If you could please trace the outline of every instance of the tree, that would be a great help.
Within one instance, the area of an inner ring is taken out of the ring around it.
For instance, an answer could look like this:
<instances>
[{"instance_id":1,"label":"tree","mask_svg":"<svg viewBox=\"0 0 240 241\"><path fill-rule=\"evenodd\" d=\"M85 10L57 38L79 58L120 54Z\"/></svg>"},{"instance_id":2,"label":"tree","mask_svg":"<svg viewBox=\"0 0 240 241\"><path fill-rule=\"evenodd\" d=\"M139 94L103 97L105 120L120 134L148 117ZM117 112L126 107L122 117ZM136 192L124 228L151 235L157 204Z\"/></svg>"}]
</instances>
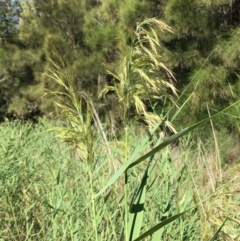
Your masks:
<instances>
[{"instance_id":1,"label":"tree","mask_svg":"<svg viewBox=\"0 0 240 241\"><path fill-rule=\"evenodd\" d=\"M15 47L17 43L17 37L19 25L19 17L22 10L21 6L18 1L2 0L0 2L0 19L1 17L0 26L0 57L1 55L0 62L0 89L1 87L0 96L0 120L7 110L10 104L11 98L13 95L14 90L13 82L16 86L15 80L16 76L16 72L11 66L13 61L12 56L16 48Z\"/></svg>"},{"instance_id":2,"label":"tree","mask_svg":"<svg viewBox=\"0 0 240 241\"><path fill-rule=\"evenodd\" d=\"M23 11L20 17L20 22L18 34L15 42L13 48L11 63L5 63L5 68L8 73L14 73L15 78L11 83L11 89L17 90L11 100L11 104L8 109L14 111L23 116L29 110L25 107L30 103L36 103L41 110L46 113L54 110L51 100L41 98L46 88L55 88L51 81L44 77L50 67L50 59L56 60L53 52L57 52L67 64L72 65L76 72L76 79L79 75L79 68L78 64L84 55L82 26L84 13L84 1L71 1L70 5L68 1L51 1L37 0L35 1L21 1ZM85 63L83 59L82 63Z\"/></svg>"},{"instance_id":3,"label":"tree","mask_svg":"<svg viewBox=\"0 0 240 241\"><path fill-rule=\"evenodd\" d=\"M86 92L93 98L98 88L98 80L100 75L105 72L104 67L105 59L109 58L108 54L109 42L111 31L108 31L104 28L99 28L91 23L95 22L94 7L87 1L77 1L57 0L51 1L37 0L25 5L21 20L22 24L20 29L19 38L27 47L27 52L32 60L39 62L34 67L38 66L38 71L34 71L35 80L41 83L42 87L53 90L57 88L55 84L47 77L50 70L54 69L52 62L56 63L63 68L71 67L78 88ZM46 113L52 111L52 102L49 98L42 101L41 107Z\"/></svg>"},{"instance_id":4,"label":"tree","mask_svg":"<svg viewBox=\"0 0 240 241\"><path fill-rule=\"evenodd\" d=\"M238 0L232 1L225 0L221 1L187 0L188 1L174 0L169 0L164 7L164 19L173 29L173 34L165 34L162 44L171 51L170 55L166 50L163 54L165 60L168 64L167 66L175 72L178 84L177 88L182 91L191 83L187 90L182 96L180 103L184 103L190 96L192 96L185 107L186 112L182 112L179 121L180 123L199 120L208 115L207 108L217 110L221 109L238 98L240 89L239 88L239 52L238 44L240 15L239 10L240 3Z\"/></svg>"},{"instance_id":5,"label":"tree","mask_svg":"<svg viewBox=\"0 0 240 241\"><path fill-rule=\"evenodd\" d=\"M19 23L19 16L22 11L21 5L20 5L18 1L5 0L1 0L0 3L0 16L1 20L0 25L0 39L1 37L2 41L8 39L8 40L13 39L17 31Z\"/></svg>"}]
</instances>

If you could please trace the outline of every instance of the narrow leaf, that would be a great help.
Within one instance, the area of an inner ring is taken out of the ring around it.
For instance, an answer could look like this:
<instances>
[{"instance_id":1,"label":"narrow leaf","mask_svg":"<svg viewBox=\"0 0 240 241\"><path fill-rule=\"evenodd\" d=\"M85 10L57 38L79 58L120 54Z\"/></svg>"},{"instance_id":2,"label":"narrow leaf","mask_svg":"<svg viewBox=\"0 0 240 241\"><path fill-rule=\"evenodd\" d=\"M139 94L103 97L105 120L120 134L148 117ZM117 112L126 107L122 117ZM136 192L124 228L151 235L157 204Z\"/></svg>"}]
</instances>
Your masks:
<instances>
[{"instance_id":1,"label":"narrow leaf","mask_svg":"<svg viewBox=\"0 0 240 241\"><path fill-rule=\"evenodd\" d=\"M148 177L149 168L148 166L145 172L140 185L137 192L136 196L134 196L132 202L130 206L129 215L129 224L128 222L129 230L129 234L128 236L130 241L133 240L139 236L142 226L143 217L144 211L144 207L146 196L147 179Z\"/></svg>"},{"instance_id":2,"label":"narrow leaf","mask_svg":"<svg viewBox=\"0 0 240 241\"><path fill-rule=\"evenodd\" d=\"M227 220L228 219L226 219L217 231L214 235L210 240L210 241L214 241L218 236L221 230L225 224Z\"/></svg>"},{"instance_id":3,"label":"narrow leaf","mask_svg":"<svg viewBox=\"0 0 240 241\"><path fill-rule=\"evenodd\" d=\"M225 111L233 106L237 103L240 101L238 101L223 110L197 123L192 125L193 126L188 127L177 133L173 135L166 140L164 141L152 150L146 154L141 157L137 160L129 165L128 168L128 169L138 164L143 161L147 158L153 155L158 152L164 148L177 140L181 137L187 134L196 128L204 124L210 120L210 119L214 118Z\"/></svg>"},{"instance_id":4,"label":"narrow leaf","mask_svg":"<svg viewBox=\"0 0 240 241\"><path fill-rule=\"evenodd\" d=\"M211 119L216 117L221 114L225 111L232 107L236 104L240 102L240 100L239 100L223 110L217 113L212 116L205 119L191 126L186 128L179 132L173 135L149 152L135 161L133 161L133 159L136 155L138 153L139 145L134 151L134 157L133 154L115 174L107 183L95 196L95 198L101 195L108 188L128 169L134 166L143 161L147 158L153 155L164 148L188 133L198 127L204 124L210 120Z\"/></svg>"},{"instance_id":5,"label":"narrow leaf","mask_svg":"<svg viewBox=\"0 0 240 241\"><path fill-rule=\"evenodd\" d=\"M127 168L131 162L135 159L138 153L142 151L143 147L145 147L147 144L149 140L149 138L147 135L134 150L133 152L129 158L118 170L115 174L115 175L110 178L110 179L106 184L94 197L95 198L97 198L99 196L119 178L127 169Z\"/></svg>"},{"instance_id":6,"label":"narrow leaf","mask_svg":"<svg viewBox=\"0 0 240 241\"><path fill-rule=\"evenodd\" d=\"M162 222L161 222L152 228L148 230L148 231L144 233L136 239L133 241L138 241L142 240L148 236L151 235L158 230L170 223L177 219L186 213L188 211L184 211L184 212L178 214L171 217L167 219Z\"/></svg>"}]
</instances>

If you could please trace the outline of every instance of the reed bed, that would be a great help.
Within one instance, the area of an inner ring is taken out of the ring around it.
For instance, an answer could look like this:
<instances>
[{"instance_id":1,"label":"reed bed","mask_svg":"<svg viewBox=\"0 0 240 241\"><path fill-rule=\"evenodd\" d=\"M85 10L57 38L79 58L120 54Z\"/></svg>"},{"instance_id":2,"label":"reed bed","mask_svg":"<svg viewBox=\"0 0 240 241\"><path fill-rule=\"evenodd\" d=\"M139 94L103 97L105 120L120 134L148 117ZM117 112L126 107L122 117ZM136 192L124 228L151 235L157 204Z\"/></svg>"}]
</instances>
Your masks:
<instances>
[{"instance_id":1,"label":"reed bed","mask_svg":"<svg viewBox=\"0 0 240 241\"><path fill-rule=\"evenodd\" d=\"M81 159L77 158L72 147L56 138L55 133L44 131L57 123L44 119L37 124L25 123L16 121L0 124L1 139L0 144L1 167L0 172L1 183L0 188L0 240L91 240L104 240L126 240L125 201L130 207L132 198L142 181L142 177L148 162L143 162L131 169L128 174L128 198L125 197L125 187L126 183L123 175L101 195L94 199L94 211L92 205L92 195L91 190L93 187L93 196L97 194L101 189L116 173L115 166L118 170L123 163L126 153L126 145L130 157L136 148L136 143L145 138L144 131L140 136L135 128L128 127L127 138L114 143L109 141L110 154L101 138L97 138L94 146L95 156L90 178L88 166ZM173 216L188 210L185 214L164 226L157 231L157 236L150 235L142 240L210 240L227 217L227 219L219 234L219 240L238 240L240 211L239 206L239 174L240 165L237 161L227 166L217 166L219 156L214 146L211 150L208 145L200 140L194 140L189 133L177 146L170 145L155 155L149 168L142 222L140 230L141 234ZM137 152L136 158L140 157L152 149L149 143ZM57 124L62 127L61 122Z\"/></svg>"}]
</instances>

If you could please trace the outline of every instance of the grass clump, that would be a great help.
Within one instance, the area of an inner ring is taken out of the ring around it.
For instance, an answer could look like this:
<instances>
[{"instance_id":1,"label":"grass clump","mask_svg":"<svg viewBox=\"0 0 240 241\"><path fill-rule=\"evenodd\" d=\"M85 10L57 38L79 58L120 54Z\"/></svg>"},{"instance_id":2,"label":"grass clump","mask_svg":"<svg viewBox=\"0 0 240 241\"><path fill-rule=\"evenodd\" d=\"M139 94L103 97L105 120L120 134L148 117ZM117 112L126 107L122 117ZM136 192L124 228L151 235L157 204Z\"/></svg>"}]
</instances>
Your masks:
<instances>
[{"instance_id":1,"label":"grass clump","mask_svg":"<svg viewBox=\"0 0 240 241\"><path fill-rule=\"evenodd\" d=\"M53 123L42 120L39 124L35 125L30 123L14 122L1 124L1 168L0 172L1 180L1 196L0 200L1 204L1 214L0 237L4 240L68 240L74 237L81 237L78 232L74 234L76 230L76 224L79 223L78 216L81 212L83 197L86 195L85 190L77 189L79 178L82 172L78 163L74 161L73 155L68 147L56 139L52 133L44 133L45 129L51 127Z\"/></svg>"}]
</instances>

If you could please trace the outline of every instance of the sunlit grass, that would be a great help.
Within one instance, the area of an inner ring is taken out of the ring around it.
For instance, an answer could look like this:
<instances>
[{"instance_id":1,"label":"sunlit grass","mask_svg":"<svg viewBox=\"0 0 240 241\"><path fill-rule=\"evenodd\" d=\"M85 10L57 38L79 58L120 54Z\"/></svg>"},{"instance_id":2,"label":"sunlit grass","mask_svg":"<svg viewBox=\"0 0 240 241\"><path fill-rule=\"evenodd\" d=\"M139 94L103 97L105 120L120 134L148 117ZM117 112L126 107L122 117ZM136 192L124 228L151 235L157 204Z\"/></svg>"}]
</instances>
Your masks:
<instances>
[{"instance_id":1,"label":"sunlit grass","mask_svg":"<svg viewBox=\"0 0 240 241\"><path fill-rule=\"evenodd\" d=\"M52 126L53 122L44 120L36 125L18 122L4 123L0 125L1 136L0 145L0 175L1 179L0 192L0 213L1 217L0 238L5 240L95 240L93 224L90 189L90 181L86 164L76 158L71 148L56 139L53 134L44 131ZM150 168L144 214L145 216L142 232L149 229L161 221L196 205L196 208L162 229L156 234L163 240L209 240L228 216L229 219L220 233L222 240L236 240L239 232L239 217L240 211L238 207L239 199L239 164L235 163L222 169L222 181L220 182L215 162L215 150L208 147L207 143L203 143L199 140L194 140L190 136L183 138L179 146L166 148L159 154L155 156ZM110 194L96 200L96 218L99 240L124 240L124 180L120 178L106 193ZM93 183L96 193L114 173L114 169L109 170L109 161L113 162L124 157L124 151L122 145L114 145L110 142L111 154L110 156L100 143L96 151L98 161L94 167ZM145 164L144 163L133 168L129 174L130 190L134 190L140 183ZM128 143L130 152L142 136L135 132L134 128L130 128ZM141 150L138 155L144 155L148 150Z\"/></svg>"}]
</instances>

